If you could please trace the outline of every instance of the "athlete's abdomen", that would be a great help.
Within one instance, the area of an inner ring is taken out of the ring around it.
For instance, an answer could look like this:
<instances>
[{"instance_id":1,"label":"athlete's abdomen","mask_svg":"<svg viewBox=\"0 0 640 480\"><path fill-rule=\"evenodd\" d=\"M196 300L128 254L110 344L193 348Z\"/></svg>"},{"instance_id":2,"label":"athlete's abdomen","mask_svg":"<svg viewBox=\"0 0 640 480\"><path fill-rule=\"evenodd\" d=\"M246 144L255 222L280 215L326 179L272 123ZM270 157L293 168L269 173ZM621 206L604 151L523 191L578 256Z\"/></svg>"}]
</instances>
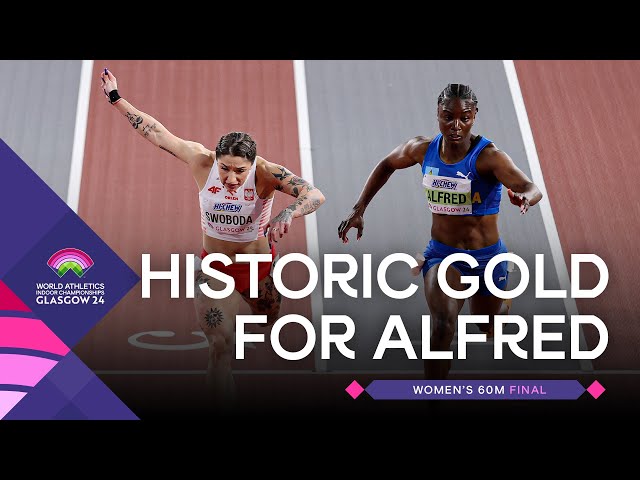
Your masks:
<instances>
[{"instance_id":1,"label":"athlete's abdomen","mask_svg":"<svg viewBox=\"0 0 640 480\"><path fill-rule=\"evenodd\" d=\"M245 242L235 242L218 239L203 234L203 248L209 253L221 253L227 255L235 262L235 254L251 254L262 253L269 254L271 251L267 237L263 236L259 236L257 240Z\"/></svg>"},{"instance_id":2,"label":"athlete's abdomen","mask_svg":"<svg viewBox=\"0 0 640 480\"><path fill-rule=\"evenodd\" d=\"M469 250L473 250L486 247L497 243L499 239L498 222L498 214L478 216L457 216L438 214L432 213L432 222L431 235L433 239L439 242L452 247Z\"/></svg>"}]
</instances>

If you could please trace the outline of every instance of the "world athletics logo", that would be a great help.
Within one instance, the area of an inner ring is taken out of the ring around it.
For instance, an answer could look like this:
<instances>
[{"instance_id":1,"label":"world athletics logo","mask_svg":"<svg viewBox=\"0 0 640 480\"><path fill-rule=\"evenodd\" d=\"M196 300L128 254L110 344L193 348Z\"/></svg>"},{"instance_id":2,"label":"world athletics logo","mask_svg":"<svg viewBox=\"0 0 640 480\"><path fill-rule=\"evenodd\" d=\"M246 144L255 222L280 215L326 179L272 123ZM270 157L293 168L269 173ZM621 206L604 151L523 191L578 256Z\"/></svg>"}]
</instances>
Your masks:
<instances>
[{"instance_id":1,"label":"world athletics logo","mask_svg":"<svg viewBox=\"0 0 640 480\"><path fill-rule=\"evenodd\" d=\"M93 260L88 254L81 250L74 248L66 248L58 251L51 256L47 262L47 264L59 277L63 277L70 269L79 277L83 277L84 275L94 264Z\"/></svg>"}]
</instances>

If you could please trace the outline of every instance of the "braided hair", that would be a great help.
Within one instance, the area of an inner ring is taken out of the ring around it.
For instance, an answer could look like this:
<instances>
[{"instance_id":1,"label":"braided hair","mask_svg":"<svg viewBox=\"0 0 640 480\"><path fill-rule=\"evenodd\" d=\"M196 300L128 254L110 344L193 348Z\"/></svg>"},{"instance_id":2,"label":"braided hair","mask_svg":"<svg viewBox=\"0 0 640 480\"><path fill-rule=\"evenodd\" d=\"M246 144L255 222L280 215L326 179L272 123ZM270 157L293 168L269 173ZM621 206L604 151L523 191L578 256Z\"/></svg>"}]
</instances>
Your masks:
<instances>
[{"instance_id":1,"label":"braided hair","mask_svg":"<svg viewBox=\"0 0 640 480\"><path fill-rule=\"evenodd\" d=\"M438 97L438 105L442 105L447 98L459 98L462 100L469 100L473 102L476 107L476 110L478 110L477 106L478 102L477 98L470 86L462 84L448 84L446 88L442 91Z\"/></svg>"}]
</instances>

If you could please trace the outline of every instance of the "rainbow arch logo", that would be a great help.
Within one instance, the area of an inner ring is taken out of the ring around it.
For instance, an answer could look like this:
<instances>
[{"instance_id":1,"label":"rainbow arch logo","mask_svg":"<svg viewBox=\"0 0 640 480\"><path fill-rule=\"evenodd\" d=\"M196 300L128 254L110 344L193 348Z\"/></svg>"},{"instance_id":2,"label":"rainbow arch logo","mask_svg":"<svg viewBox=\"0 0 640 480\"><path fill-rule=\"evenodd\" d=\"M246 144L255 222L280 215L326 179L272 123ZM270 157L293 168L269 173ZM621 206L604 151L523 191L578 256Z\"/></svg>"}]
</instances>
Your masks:
<instances>
[{"instance_id":1,"label":"rainbow arch logo","mask_svg":"<svg viewBox=\"0 0 640 480\"><path fill-rule=\"evenodd\" d=\"M88 254L81 250L74 248L65 248L58 251L51 256L47 262L47 264L59 277L63 277L70 269L79 277L83 277L86 273L94 264L93 260Z\"/></svg>"}]
</instances>

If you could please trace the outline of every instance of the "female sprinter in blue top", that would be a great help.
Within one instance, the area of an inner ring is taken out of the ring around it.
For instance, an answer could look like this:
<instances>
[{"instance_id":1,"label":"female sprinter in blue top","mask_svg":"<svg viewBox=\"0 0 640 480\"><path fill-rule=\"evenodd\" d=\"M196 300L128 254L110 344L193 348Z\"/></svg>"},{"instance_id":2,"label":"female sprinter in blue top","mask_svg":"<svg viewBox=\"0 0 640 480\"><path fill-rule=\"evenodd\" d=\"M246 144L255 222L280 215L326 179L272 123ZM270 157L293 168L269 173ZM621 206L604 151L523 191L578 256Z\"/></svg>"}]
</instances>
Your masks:
<instances>
[{"instance_id":1,"label":"female sprinter in blue top","mask_svg":"<svg viewBox=\"0 0 640 480\"><path fill-rule=\"evenodd\" d=\"M470 314L475 315L490 315L490 323L477 325L490 337L493 333L493 315L507 313L511 303L490 294L483 280L484 270L491 257L508 251L498 232L498 215L503 184L507 187L510 200L524 214L543 197L540 190L514 163L511 158L489 139L471 132L478 111L477 98L469 86L450 83L437 98L437 114L440 133L432 138L419 136L411 139L397 147L378 164L371 173L351 213L338 227L338 236L344 243L348 242L347 232L352 228L358 228L357 239L362 236L364 225L364 213L369 203L395 170L407 168L417 165L421 166L428 207L432 215L431 238L424 253L425 261L422 267L425 294L432 320L431 351L449 350L456 328L457 318L465 300L451 298L442 291L437 280L439 265L446 256L455 253L471 254L480 265L473 269L465 263L455 262L446 272L447 283L455 290L463 290L467 287L461 283L461 276L479 276L480 290L470 298ZM427 379L443 379L447 377L451 364L451 360L425 360L425 375ZM507 262L501 262L493 271L494 285L504 290L508 281Z\"/></svg>"}]
</instances>

